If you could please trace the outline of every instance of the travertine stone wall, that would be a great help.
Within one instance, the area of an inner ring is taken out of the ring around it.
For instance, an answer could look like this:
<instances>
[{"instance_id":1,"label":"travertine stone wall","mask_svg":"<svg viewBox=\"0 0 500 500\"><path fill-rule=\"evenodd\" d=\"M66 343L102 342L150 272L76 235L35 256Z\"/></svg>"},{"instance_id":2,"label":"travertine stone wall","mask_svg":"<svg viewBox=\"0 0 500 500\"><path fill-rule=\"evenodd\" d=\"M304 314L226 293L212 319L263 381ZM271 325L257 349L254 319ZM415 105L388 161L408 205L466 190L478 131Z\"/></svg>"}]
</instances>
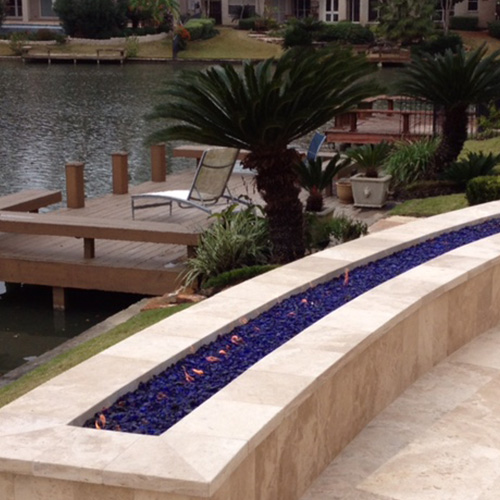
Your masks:
<instances>
[{"instance_id":1,"label":"travertine stone wall","mask_svg":"<svg viewBox=\"0 0 500 500\"><path fill-rule=\"evenodd\" d=\"M316 477L365 425L415 380L448 355L500 321L500 235L467 245L396 277L333 312L260 361L160 437L151 437L84 429L70 424L79 423L89 414L203 342L231 328L243 318L252 317L284 296L335 274L341 274L347 266L370 260L432 234L500 213L500 203L493 203L389 230L320 253L247 282L141 332L45 384L0 410L0 500L221 500L297 500Z\"/></svg>"}]
</instances>

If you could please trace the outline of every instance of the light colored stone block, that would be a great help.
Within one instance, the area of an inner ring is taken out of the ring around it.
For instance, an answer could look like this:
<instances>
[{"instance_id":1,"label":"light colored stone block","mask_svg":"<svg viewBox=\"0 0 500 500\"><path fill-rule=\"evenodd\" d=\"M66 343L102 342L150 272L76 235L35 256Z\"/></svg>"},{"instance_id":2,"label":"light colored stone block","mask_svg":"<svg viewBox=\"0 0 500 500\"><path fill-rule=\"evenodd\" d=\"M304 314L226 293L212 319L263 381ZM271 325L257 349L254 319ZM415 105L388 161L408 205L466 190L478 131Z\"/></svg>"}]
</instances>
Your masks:
<instances>
[{"instance_id":1,"label":"light colored stone block","mask_svg":"<svg viewBox=\"0 0 500 500\"><path fill-rule=\"evenodd\" d=\"M14 495L15 491L14 484L15 486L14 475L12 474L0 473L0 498L3 500L15 500Z\"/></svg>"},{"instance_id":2,"label":"light colored stone block","mask_svg":"<svg viewBox=\"0 0 500 500\"><path fill-rule=\"evenodd\" d=\"M15 477L15 500L75 500L74 495L74 486L71 482L66 482L53 479L49 479L23 475Z\"/></svg>"}]
</instances>

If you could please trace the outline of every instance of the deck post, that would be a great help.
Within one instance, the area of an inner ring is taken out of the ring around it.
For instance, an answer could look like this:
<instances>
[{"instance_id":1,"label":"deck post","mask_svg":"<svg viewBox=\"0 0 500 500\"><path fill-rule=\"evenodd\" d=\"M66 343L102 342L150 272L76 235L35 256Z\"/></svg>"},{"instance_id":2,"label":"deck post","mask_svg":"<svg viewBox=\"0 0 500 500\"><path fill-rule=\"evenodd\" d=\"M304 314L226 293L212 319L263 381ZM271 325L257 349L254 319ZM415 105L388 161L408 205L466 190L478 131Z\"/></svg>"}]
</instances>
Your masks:
<instances>
[{"instance_id":1,"label":"deck post","mask_svg":"<svg viewBox=\"0 0 500 500\"><path fill-rule=\"evenodd\" d=\"M65 288L61 287L54 287L52 288L53 292L53 309L56 310L64 311L65 309Z\"/></svg>"},{"instance_id":2,"label":"deck post","mask_svg":"<svg viewBox=\"0 0 500 500\"><path fill-rule=\"evenodd\" d=\"M128 152L117 152L112 154L112 176L113 180L112 184L113 190L113 194L128 194Z\"/></svg>"},{"instance_id":3,"label":"deck post","mask_svg":"<svg viewBox=\"0 0 500 500\"><path fill-rule=\"evenodd\" d=\"M66 178L67 200L67 208L83 208L85 205L84 180L84 163L80 162L71 162L66 164Z\"/></svg>"},{"instance_id":4,"label":"deck post","mask_svg":"<svg viewBox=\"0 0 500 500\"><path fill-rule=\"evenodd\" d=\"M166 171L167 167L166 158L166 148L165 143L160 143L151 146L151 163L152 171L151 169L152 179L153 182L165 182L166 178Z\"/></svg>"},{"instance_id":5,"label":"deck post","mask_svg":"<svg viewBox=\"0 0 500 500\"><path fill-rule=\"evenodd\" d=\"M402 133L404 134L408 134L410 131L410 113L408 112L403 112L402 115L403 124L402 127Z\"/></svg>"}]
</instances>

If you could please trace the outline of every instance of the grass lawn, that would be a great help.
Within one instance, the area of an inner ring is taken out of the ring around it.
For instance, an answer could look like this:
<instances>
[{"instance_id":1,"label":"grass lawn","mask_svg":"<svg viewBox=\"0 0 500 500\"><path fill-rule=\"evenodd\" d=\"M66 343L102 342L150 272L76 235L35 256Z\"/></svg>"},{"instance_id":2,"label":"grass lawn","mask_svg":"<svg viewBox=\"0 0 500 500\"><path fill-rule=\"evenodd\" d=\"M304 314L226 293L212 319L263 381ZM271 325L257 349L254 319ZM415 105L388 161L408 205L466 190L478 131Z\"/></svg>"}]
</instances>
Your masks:
<instances>
[{"instance_id":1,"label":"grass lawn","mask_svg":"<svg viewBox=\"0 0 500 500\"><path fill-rule=\"evenodd\" d=\"M474 32L466 31L456 31L461 37L465 46L468 48L474 49L486 42L488 45L488 52L492 52L500 48L500 40L489 36L486 31L478 31Z\"/></svg>"},{"instance_id":2,"label":"grass lawn","mask_svg":"<svg viewBox=\"0 0 500 500\"><path fill-rule=\"evenodd\" d=\"M56 357L50 361L28 373L10 384L0 389L0 407L5 405L45 382L109 347L155 323L189 306L191 304L183 304L172 308L144 311L100 336L86 342Z\"/></svg>"},{"instance_id":3,"label":"grass lawn","mask_svg":"<svg viewBox=\"0 0 500 500\"><path fill-rule=\"evenodd\" d=\"M450 195L409 200L397 206L390 211L389 215L393 215L419 217L427 217L456 210L467 207L468 203L464 194L454 194Z\"/></svg>"},{"instance_id":4,"label":"grass lawn","mask_svg":"<svg viewBox=\"0 0 500 500\"><path fill-rule=\"evenodd\" d=\"M182 60L199 59L265 59L271 57L279 57L282 52L281 46L260 41L248 37L248 32L230 28L218 27L219 35L211 39L188 42L187 50L179 52L178 59ZM138 58L161 58L172 59L172 43L170 38L164 40L140 44ZM79 54L94 54L98 46L79 44L65 44L53 46L53 51L58 53ZM14 56L8 44L1 43L0 48L0 56ZM126 48L126 39L114 45L105 46L109 48ZM36 53L35 47L32 52Z\"/></svg>"}]
</instances>

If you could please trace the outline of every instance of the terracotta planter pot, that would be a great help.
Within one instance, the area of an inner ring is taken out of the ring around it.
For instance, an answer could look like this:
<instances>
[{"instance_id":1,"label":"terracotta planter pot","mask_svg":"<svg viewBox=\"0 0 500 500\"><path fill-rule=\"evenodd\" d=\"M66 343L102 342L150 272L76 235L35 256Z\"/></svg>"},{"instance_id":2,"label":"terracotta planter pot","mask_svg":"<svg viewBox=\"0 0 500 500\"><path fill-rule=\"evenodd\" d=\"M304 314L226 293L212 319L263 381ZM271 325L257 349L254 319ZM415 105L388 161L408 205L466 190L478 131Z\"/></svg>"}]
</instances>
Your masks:
<instances>
[{"instance_id":1,"label":"terracotta planter pot","mask_svg":"<svg viewBox=\"0 0 500 500\"><path fill-rule=\"evenodd\" d=\"M336 183L337 196L340 202L344 204L350 204L354 202L352 187L350 179L339 179Z\"/></svg>"}]
</instances>

